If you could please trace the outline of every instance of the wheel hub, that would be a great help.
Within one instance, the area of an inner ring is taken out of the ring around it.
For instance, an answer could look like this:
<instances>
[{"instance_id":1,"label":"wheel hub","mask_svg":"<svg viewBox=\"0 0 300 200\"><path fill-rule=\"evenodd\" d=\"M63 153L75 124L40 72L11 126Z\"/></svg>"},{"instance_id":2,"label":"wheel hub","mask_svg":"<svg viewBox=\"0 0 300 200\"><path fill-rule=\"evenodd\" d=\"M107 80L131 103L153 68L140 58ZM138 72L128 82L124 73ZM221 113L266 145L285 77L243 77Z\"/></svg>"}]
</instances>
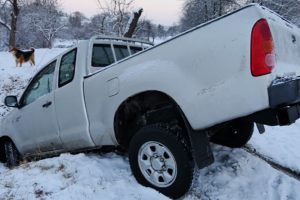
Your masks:
<instances>
[{"instance_id":1,"label":"wheel hub","mask_svg":"<svg viewBox=\"0 0 300 200\"><path fill-rule=\"evenodd\" d=\"M177 175L177 166L176 161L171 151L167 147L160 143L151 141L142 145L138 153L138 161L139 167L143 175L147 181L156 186L162 188L170 186L175 180Z\"/></svg>"},{"instance_id":2,"label":"wheel hub","mask_svg":"<svg viewBox=\"0 0 300 200\"><path fill-rule=\"evenodd\" d=\"M155 158L156 157L151 157L151 165L154 170L160 172L163 170L165 164L164 160L165 159L161 157L157 157Z\"/></svg>"}]
</instances>

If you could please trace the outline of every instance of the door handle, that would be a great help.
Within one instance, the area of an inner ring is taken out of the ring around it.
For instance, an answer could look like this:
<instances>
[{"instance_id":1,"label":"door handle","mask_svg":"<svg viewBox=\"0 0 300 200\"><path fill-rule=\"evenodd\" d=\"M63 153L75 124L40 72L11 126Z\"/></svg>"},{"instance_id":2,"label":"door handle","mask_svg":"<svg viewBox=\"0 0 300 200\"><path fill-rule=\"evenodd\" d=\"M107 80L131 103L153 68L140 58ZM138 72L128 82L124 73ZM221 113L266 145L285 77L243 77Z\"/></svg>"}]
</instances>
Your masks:
<instances>
[{"instance_id":1,"label":"door handle","mask_svg":"<svg viewBox=\"0 0 300 200\"><path fill-rule=\"evenodd\" d=\"M52 103L53 102L49 101L41 106L44 108L48 108L51 104L52 106Z\"/></svg>"}]
</instances>

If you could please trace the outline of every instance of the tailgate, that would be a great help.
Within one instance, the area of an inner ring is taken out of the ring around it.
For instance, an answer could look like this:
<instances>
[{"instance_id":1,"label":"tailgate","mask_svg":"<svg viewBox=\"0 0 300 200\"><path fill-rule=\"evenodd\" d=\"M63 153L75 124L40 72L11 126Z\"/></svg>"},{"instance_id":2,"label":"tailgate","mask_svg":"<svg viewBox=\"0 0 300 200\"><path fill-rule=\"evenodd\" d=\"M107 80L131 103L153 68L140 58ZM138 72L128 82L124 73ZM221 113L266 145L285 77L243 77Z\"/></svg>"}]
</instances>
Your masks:
<instances>
[{"instance_id":1,"label":"tailgate","mask_svg":"<svg viewBox=\"0 0 300 200\"><path fill-rule=\"evenodd\" d=\"M269 24L273 38L276 54L276 64L272 74L274 75L273 80L277 76L281 77L294 76L300 76L300 29L296 26L292 24L275 13L265 8L265 13L263 13L267 15L267 20Z\"/></svg>"}]
</instances>

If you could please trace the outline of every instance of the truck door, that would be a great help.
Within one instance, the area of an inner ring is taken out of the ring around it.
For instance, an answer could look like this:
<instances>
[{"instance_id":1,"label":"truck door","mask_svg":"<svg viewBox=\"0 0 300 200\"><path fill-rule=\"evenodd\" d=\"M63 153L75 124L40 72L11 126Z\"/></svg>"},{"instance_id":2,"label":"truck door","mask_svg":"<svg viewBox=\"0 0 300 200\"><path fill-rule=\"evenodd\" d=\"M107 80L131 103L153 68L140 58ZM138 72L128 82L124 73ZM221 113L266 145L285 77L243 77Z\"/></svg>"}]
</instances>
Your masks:
<instances>
[{"instance_id":1,"label":"truck door","mask_svg":"<svg viewBox=\"0 0 300 200\"><path fill-rule=\"evenodd\" d=\"M60 132L60 138L61 138L65 148L69 150L82 149L94 146L94 144L90 136L89 131L89 123L86 112L84 99L83 92L83 74L82 70L85 69L84 63L79 63L77 62L84 59L78 58L80 54L81 48L76 48L63 55L60 62L59 69L58 79L57 81L58 87L55 91L55 104L56 114L59 126Z\"/></svg>"},{"instance_id":2,"label":"truck door","mask_svg":"<svg viewBox=\"0 0 300 200\"><path fill-rule=\"evenodd\" d=\"M17 129L24 129L19 131L24 133L24 135L20 134L23 139L26 144L33 146L36 152L44 152L49 151L58 150L62 149L62 143L59 137L59 132L58 125L56 119L54 107L53 79L56 65L56 60L47 66L40 72L35 76L30 84L24 93L20 101L21 106L18 118L18 123L16 123ZM25 124L22 122L30 122L30 124Z\"/></svg>"}]
</instances>

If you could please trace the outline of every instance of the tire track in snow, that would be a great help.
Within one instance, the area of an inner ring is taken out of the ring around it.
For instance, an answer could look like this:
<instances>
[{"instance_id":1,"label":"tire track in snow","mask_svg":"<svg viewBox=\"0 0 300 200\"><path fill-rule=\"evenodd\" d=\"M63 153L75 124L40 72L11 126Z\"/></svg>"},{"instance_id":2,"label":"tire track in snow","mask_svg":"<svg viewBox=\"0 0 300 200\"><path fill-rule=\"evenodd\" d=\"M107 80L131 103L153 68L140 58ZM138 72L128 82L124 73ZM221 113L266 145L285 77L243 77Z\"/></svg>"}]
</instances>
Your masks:
<instances>
[{"instance_id":1,"label":"tire track in snow","mask_svg":"<svg viewBox=\"0 0 300 200\"><path fill-rule=\"evenodd\" d=\"M256 149L249 146L246 146L241 149L243 149L247 152L256 157L262 160L268 164L275 169L297 180L298 181L300 181L300 172L298 172L287 167L280 165L282 164L277 163L270 158L256 151Z\"/></svg>"}]
</instances>

